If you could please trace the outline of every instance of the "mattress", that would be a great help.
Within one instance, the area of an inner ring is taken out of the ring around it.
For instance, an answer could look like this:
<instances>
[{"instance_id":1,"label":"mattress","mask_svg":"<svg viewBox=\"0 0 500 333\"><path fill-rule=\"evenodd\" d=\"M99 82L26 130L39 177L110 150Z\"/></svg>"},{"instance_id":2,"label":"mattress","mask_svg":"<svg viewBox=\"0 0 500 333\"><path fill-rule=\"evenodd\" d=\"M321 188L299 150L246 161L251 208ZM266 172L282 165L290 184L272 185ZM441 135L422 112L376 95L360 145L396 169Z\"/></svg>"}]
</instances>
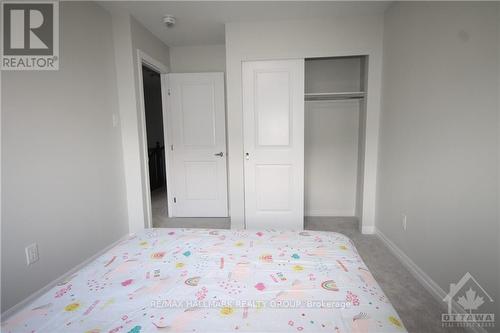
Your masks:
<instances>
[{"instance_id":1,"label":"mattress","mask_svg":"<svg viewBox=\"0 0 500 333\"><path fill-rule=\"evenodd\" d=\"M143 232L131 235L78 272L58 284L19 312L2 322L2 332L126 332L130 333L149 332L372 332L406 332L402 321L362 260L350 239L340 233L307 231L300 232L267 230L253 231L190 229L148 229Z\"/></svg>"}]
</instances>

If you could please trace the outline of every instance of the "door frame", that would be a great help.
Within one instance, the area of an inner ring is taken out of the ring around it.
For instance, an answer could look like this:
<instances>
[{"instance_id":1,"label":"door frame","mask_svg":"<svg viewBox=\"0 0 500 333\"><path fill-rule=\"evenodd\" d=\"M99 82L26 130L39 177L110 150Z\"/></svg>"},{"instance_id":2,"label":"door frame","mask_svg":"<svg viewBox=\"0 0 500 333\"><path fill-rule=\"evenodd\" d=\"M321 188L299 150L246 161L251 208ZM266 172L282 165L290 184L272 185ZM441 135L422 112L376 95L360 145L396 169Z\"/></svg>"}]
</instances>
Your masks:
<instances>
[{"instance_id":1,"label":"door frame","mask_svg":"<svg viewBox=\"0 0 500 333\"><path fill-rule=\"evenodd\" d=\"M171 182L169 178L170 163L170 158L167 147L170 147L170 131L168 127L168 103L167 99L168 91L168 83L167 79L168 67L161 62L155 59L142 50L137 49L137 66L139 90L139 115L138 120L141 133L139 137L141 151L140 153L141 165L143 169L141 182L143 190L143 201L145 204L145 215L144 228L153 228L152 213L151 196L149 176L148 150L146 124L146 120L144 94L144 85L142 71L142 66L145 66L160 74L161 82L162 115L163 121L165 156L165 172L167 191L167 203L168 217L172 216L172 197L170 194L170 186Z\"/></svg>"}]
</instances>

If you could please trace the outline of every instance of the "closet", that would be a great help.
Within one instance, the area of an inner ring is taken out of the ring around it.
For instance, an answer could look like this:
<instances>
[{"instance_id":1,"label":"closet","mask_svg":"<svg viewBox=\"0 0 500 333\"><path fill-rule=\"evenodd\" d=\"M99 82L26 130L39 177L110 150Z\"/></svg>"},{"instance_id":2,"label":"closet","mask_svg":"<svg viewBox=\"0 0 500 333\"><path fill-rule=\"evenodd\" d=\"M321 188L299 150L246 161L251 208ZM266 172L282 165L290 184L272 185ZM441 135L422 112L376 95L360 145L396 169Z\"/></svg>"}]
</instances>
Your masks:
<instances>
[{"instance_id":1,"label":"closet","mask_svg":"<svg viewBox=\"0 0 500 333\"><path fill-rule=\"evenodd\" d=\"M360 207L362 187L362 172L364 124L364 107L366 72L366 57L349 57L256 61L245 61L242 65L242 98L243 102L245 223L248 229L272 228L301 230L304 226L304 216L355 216Z\"/></svg>"},{"instance_id":2,"label":"closet","mask_svg":"<svg viewBox=\"0 0 500 333\"><path fill-rule=\"evenodd\" d=\"M358 187L362 187L361 180L357 176L361 173L360 156L360 136L364 130L365 68L365 57L351 57L305 59L305 113L304 184L305 216L356 216L357 199Z\"/></svg>"}]
</instances>

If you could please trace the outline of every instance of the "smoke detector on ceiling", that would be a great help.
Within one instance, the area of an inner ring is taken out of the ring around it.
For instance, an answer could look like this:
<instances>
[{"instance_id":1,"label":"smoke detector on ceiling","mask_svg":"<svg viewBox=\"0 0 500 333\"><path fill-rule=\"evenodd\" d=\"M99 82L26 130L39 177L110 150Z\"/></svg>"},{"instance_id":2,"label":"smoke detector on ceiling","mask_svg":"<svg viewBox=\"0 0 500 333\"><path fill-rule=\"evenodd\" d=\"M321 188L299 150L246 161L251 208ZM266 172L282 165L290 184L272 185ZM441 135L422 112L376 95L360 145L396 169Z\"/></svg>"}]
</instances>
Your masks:
<instances>
[{"instance_id":1,"label":"smoke detector on ceiling","mask_svg":"<svg viewBox=\"0 0 500 333\"><path fill-rule=\"evenodd\" d=\"M166 15L163 17L163 21L165 25L169 28L174 26L176 22L176 20L174 16L170 15Z\"/></svg>"}]
</instances>

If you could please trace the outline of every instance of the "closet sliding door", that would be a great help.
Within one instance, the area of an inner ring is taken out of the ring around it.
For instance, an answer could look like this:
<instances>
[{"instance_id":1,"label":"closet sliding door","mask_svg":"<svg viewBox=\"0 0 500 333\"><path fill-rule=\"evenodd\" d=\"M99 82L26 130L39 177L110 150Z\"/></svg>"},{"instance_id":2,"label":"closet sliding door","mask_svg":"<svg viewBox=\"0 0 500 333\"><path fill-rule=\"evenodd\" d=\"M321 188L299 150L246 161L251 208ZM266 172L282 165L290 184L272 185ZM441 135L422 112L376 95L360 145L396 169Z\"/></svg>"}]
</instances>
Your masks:
<instances>
[{"instance_id":1,"label":"closet sliding door","mask_svg":"<svg viewBox=\"0 0 500 333\"><path fill-rule=\"evenodd\" d=\"M261 229L266 228L303 230L304 184L304 59L291 60L255 61L244 62L242 70L242 85L244 122L245 186L245 217L246 227L250 229Z\"/></svg>"}]
</instances>

